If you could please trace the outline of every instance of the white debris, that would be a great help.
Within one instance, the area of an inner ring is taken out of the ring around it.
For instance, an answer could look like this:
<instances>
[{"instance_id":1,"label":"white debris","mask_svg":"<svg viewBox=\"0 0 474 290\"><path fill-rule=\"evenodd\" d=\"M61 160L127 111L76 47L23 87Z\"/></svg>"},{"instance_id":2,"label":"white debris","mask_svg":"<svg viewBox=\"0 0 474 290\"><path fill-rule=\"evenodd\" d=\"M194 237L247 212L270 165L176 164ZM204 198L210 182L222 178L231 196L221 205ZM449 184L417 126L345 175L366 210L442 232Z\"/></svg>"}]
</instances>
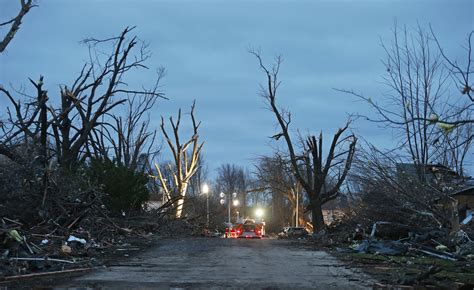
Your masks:
<instances>
[{"instance_id":1,"label":"white debris","mask_svg":"<svg viewBox=\"0 0 474 290\"><path fill-rule=\"evenodd\" d=\"M71 242L74 241L78 242L82 244L86 244L87 243L85 239L78 238L72 235L70 235L67 241L67 242Z\"/></svg>"},{"instance_id":2,"label":"white debris","mask_svg":"<svg viewBox=\"0 0 474 290\"><path fill-rule=\"evenodd\" d=\"M461 223L464 225L468 224L473 218L473 214L471 211L467 216Z\"/></svg>"}]
</instances>

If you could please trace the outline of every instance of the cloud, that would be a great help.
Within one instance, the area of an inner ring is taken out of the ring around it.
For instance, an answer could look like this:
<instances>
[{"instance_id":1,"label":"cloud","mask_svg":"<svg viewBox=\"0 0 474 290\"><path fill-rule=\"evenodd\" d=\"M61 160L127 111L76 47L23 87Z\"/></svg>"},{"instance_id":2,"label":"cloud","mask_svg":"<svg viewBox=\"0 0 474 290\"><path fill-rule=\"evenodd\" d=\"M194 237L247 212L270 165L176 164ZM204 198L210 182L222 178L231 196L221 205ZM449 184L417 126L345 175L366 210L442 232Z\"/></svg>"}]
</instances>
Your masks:
<instances>
[{"instance_id":1,"label":"cloud","mask_svg":"<svg viewBox=\"0 0 474 290\"><path fill-rule=\"evenodd\" d=\"M459 1L454 5L448 1L281 1L126 1L42 1L29 13L6 54L0 56L0 84L29 87L27 77L37 78L42 73L51 97L58 97L58 84L70 84L87 58L87 48L77 42L86 37L106 38L117 34L126 26L137 26L135 33L148 43L153 56L148 63L150 70L133 73L127 81L132 85L153 84L153 69L163 65L169 71L163 82L163 90L171 101L160 101L152 113L156 125L159 121L159 116L175 114L179 107L188 109L193 99L197 100L197 115L203 122L203 136L206 140L206 154L212 169L222 163L233 162L243 165L256 155L269 153L268 136L275 132L273 117L259 96L259 84L265 83L265 77L259 69L254 57L247 53L248 47L261 48L266 63L270 65L275 55L281 54L285 58L281 68L279 98L281 106L290 109L294 114L293 130L318 132L322 129L330 135L344 122L348 113L367 112L368 107L349 96L333 90L334 87L352 89L374 97L381 96L386 90L379 82L384 71L381 61L385 56L379 41L390 42L394 20L409 27L431 23L449 54L461 58L463 51L459 48L472 26L472 1ZM372 124L356 122L356 130L375 143L389 147L391 135ZM7 1L0 18L4 20L15 8L14 1ZM0 96L0 106L6 106L6 100Z\"/></svg>"}]
</instances>

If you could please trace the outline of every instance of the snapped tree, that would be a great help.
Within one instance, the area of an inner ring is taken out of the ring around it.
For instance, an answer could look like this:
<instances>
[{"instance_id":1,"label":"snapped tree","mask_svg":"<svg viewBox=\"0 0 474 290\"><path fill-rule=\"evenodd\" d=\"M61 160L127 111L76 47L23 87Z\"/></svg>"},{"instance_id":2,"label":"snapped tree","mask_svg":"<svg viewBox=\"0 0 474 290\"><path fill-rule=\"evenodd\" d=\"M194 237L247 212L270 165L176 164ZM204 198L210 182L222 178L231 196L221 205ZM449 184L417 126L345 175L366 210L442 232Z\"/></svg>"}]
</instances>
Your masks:
<instances>
[{"instance_id":1,"label":"snapped tree","mask_svg":"<svg viewBox=\"0 0 474 290\"><path fill-rule=\"evenodd\" d=\"M174 165L176 170L172 175L174 188L169 187L166 180L163 175L159 165L155 164L160 182L168 203L169 202L176 200L176 218L181 218L182 214L184 201L190 179L196 173L199 157L204 143L199 143L199 137L198 130L201 123L196 121L194 114L195 106L195 102L193 102L190 113L193 130L193 134L188 140L183 143L181 142L180 137L179 128L181 120L181 109L179 109L176 123L171 116L169 119L172 131L172 138L165 128L164 117L161 118L161 129L169 148L172 152ZM170 170L173 166L169 166Z\"/></svg>"},{"instance_id":2,"label":"snapped tree","mask_svg":"<svg viewBox=\"0 0 474 290\"><path fill-rule=\"evenodd\" d=\"M8 99L11 105L7 110L7 119L0 124L0 154L17 163L24 163L23 157L16 148L30 146L38 152L34 159L41 163L44 172L41 192L44 204L48 189L48 174L54 164L58 164L61 169L68 171L74 170L76 166L91 157L104 157L106 144L102 142L106 135L97 128L113 128L106 118L121 120L113 112L114 108L128 101L131 107L131 122L127 123L132 132L143 115L154 103L155 99L164 97L156 88L161 76L159 74L155 86L150 89L141 88L137 89L130 88L125 82L128 72L133 69L146 69L145 61L150 57L145 44L129 33L134 29L127 27L116 37L105 39L88 39L84 41L89 47L90 61L83 65L78 77L74 80L71 86L61 86L59 105L50 103L48 93L44 88L44 79L41 75L38 81L29 80L35 88L34 96L21 95L28 97L26 101L21 100L1 85L0 93ZM145 140L153 135L147 132L148 127L146 122L140 128L135 144L128 143L125 151L133 153L132 162L139 153ZM132 111L134 106L128 98L131 94L145 99L139 102L138 111ZM119 155L122 150L116 150L117 158L124 159ZM109 54L104 53L103 47L110 49Z\"/></svg>"},{"instance_id":3,"label":"snapped tree","mask_svg":"<svg viewBox=\"0 0 474 290\"><path fill-rule=\"evenodd\" d=\"M322 210L322 205L327 202L334 199L340 194L339 190L345 179L350 169L356 146L357 140L354 134L347 134L350 122L348 122L341 128L334 135L328 152L324 161L323 152L323 136L321 131L319 137L311 135L307 136L302 142L302 149L300 153L296 152L289 130L289 126L291 121L291 112L282 110L276 105L276 98L277 90L279 86L278 75L281 63L281 57L276 57L276 62L270 70L263 64L261 56L259 52L251 50L250 53L256 57L259 63L260 68L265 73L267 80L266 87L262 87L262 94L274 115L281 130L281 132L273 136L272 139L279 140L282 136L286 143L290 160L295 177L304 189L308 197L310 203L309 208L312 214L312 220L314 231L318 232L324 229L325 225Z\"/></svg>"}]
</instances>

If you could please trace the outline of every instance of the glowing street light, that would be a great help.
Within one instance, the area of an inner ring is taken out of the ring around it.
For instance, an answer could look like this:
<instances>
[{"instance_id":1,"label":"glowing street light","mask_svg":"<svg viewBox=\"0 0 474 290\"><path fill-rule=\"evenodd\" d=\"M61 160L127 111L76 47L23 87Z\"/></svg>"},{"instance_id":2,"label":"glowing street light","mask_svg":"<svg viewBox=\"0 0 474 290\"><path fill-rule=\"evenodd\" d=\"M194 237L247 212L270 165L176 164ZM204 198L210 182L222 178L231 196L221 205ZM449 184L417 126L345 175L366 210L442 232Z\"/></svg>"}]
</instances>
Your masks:
<instances>
[{"instance_id":1,"label":"glowing street light","mask_svg":"<svg viewBox=\"0 0 474 290\"><path fill-rule=\"evenodd\" d=\"M209 193L209 187L205 182L202 187L202 193L207 194Z\"/></svg>"},{"instance_id":2,"label":"glowing street light","mask_svg":"<svg viewBox=\"0 0 474 290\"><path fill-rule=\"evenodd\" d=\"M233 199L233 206L235 207L239 206L239 200L235 199L234 201Z\"/></svg>"},{"instance_id":3,"label":"glowing street light","mask_svg":"<svg viewBox=\"0 0 474 290\"><path fill-rule=\"evenodd\" d=\"M264 213L263 209L259 208L257 208L255 212L257 218L261 219L263 217Z\"/></svg>"}]
</instances>

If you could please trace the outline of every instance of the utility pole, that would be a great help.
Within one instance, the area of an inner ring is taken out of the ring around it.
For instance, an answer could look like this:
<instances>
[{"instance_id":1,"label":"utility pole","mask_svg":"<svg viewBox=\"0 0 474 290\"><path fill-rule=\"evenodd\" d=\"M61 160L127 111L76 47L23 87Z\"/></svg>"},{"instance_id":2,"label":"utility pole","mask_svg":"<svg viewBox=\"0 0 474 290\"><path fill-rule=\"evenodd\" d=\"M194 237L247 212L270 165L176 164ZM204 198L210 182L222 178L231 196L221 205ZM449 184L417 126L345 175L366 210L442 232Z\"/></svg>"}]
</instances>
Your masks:
<instances>
[{"instance_id":1,"label":"utility pole","mask_svg":"<svg viewBox=\"0 0 474 290\"><path fill-rule=\"evenodd\" d=\"M298 227L299 225L299 201L298 190L297 186L295 191L296 197L296 214L295 223L295 227Z\"/></svg>"},{"instance_id":2,"label":"utility pole","mask_svg":"<svg viewBox=\"0 0 474 290\"><path fill-rule=\"evenodd\" d=\"M206 224L208 228L209 226L209 190L210 192L209 187L206 183L202 186L202 191L206 196Z\"/></svg>"},{"instance_id":3,"label":"utility pole","mask_svg":"<svg viewBox=\"0 0 474 290\"><path fill-rule=\"evenodd\" d=\"M228 205L228 222L230 225L231 221L231 193L228 193L227 203Z\"/></svg>"},{"instance_id":4,"label":"utility pole","mask_svg":"<svg viewBox=\"0 0 474 290\"><path fill-rule=\"evenodd\" d=\"M206 197L207 213L206 222L207 220L207 227L209 227L209 194L207 194Z\"/></svg>"}]
</instances>

